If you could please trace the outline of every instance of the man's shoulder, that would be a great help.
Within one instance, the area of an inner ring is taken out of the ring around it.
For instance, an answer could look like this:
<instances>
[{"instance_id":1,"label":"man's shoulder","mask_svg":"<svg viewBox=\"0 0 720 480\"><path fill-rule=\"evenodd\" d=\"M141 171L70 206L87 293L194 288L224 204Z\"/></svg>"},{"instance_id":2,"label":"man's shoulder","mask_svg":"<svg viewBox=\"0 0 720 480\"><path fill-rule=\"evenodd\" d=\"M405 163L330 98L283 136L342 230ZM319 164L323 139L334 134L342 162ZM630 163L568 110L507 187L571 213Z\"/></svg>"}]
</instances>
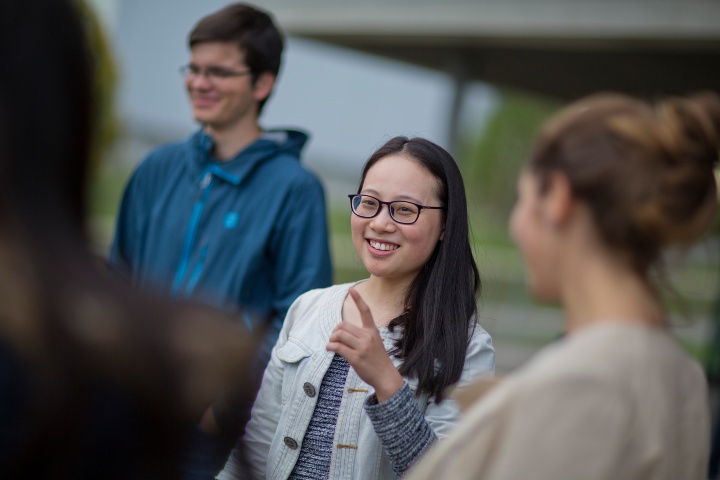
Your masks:
<instances>
[{"instance_id":1,"label":"man's shoulder","mask_svg":"<svg viewBox=\"0 0 720 480\"><path fill-rule=\"evenodd\" d=\"M194 148L192 144L192 137L184 140L166 143L160 145L150 150L141 163L156 165L161 165L167 162L171 162L176 161L180 158L186 158L194 153Z\"/></svg>"},{"instance_id":2,"label":"man's shoulder","mask_svg":"<svg viewBox=\"0 0 720 480\"><path fill-rule=\"evenodd\" d=\"M179 167L192 161L194 148L189 140L162 144L152 149L138 164L133 176L144 178L151 177L157 179L157 177L164 177L170 172L177 172Z\"/></svg>"},{"instance_id":3,"label":"man's shoulder","mask_svg":"<svg viewBox=\"0 0 720 480\"><path fill-rule=\"evenodd\" d=\"M137 165L131 177L128 188L137 194L141 192L155 192L162 185L173 182L185 171L192 161L192 147L189 141L168 143L158 146L151 150Z\"/></svg>"},{"instance_id":4,"label":"man's shoulder","mask_svg":"<svg viewBox=\"0 0 720 480\"><path fill-rule=\"evenodd\" d=\"M302 131L286 129L286 130L277 129L264 132L257 146L265 151L264 164L272 164L273 168L281 166L283 170L294 175L306 175L311 174L301 162L302 151L308 139L308 134Z\"/></svg>"},{"instance_id":5,"label":"man's shoulder","mask_svg":"<svg viewBox=\"0 0 720 480\"><path fill-rule=\"evenodd\" d=\"M301 163L297 155L285 152L278 152L264 162L262 169L260 172L263 177L272 180L276 187L308 189L321 188L321 184L318 175L309 168Z\"/></svg>"}]
</instances>

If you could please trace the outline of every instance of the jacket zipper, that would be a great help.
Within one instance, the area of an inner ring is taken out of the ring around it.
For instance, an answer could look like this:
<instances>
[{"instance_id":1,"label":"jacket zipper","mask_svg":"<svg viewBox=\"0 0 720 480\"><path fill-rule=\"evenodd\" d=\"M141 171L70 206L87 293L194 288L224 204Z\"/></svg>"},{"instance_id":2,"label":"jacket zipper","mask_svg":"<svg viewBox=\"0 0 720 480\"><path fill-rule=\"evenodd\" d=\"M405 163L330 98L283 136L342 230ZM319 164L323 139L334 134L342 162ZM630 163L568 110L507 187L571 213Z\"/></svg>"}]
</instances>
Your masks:
<instances>
[{"instance_id":1,"label":"jacket zipper","mask_svg":"<svg viewBox=\"0 0 720 480\"><path fill-rule=\"evenodd\" d=\"M192 212L191 218L185 236L182 255L174 280L171 294L173 298L177 298L186 277L198 227L203 209L213 182L213 175L209 172L205 172L200 184L200 191Z\"/></svg>"},{"instance_id":2,"label":"jacket zipper","mask_svg":"<svg viewBox=\"0 0 720 480\"><path fill-rule=\"evenodd\" d=\"M208 245L206 242L201 248L198 259L193 270L193 272L186 286L185 291L185 296L189 297L193 291L197 283L198 282L204 266L204 263L208 249Z\"/></svg>"}]
</instances>

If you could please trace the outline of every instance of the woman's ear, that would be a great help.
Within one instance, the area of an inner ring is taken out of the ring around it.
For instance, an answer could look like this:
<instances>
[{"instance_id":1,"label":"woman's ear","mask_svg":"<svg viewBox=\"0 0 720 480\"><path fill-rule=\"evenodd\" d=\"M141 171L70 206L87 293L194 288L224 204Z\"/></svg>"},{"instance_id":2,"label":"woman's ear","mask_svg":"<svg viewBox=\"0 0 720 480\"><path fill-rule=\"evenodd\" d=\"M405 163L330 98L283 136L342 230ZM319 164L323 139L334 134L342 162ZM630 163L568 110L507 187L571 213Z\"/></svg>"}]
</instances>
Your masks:
<instances>
[{"instance_id":1,"label":"woman's ear","mask_svg":"<svg viewBox=\"0 0 720 480\"><path fill-rule=\"evenodd\" d=\"M563 172L554 172L549 174L547 191L543 197L544 208L546 217L555 227L564 224L571 214L573 203L573 198L572 189L568 178Z\"/></svg>"}]
</instances>

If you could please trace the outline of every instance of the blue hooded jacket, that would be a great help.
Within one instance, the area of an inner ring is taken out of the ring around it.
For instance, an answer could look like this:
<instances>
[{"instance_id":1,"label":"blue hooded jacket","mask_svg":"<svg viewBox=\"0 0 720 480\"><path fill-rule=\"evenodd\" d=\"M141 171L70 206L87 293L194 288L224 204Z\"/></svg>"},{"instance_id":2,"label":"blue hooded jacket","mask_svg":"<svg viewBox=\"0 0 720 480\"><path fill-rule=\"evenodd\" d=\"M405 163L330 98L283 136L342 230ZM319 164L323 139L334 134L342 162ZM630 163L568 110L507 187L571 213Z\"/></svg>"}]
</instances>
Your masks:
<instances>
[{"instance_id":1,"label":"blue hooded jacket","mask_svg":"<svg viewBox=\"0 0 720 480\"><path fill-rule=\"evenodd\" d=\"M297 131L269 131L226 163L212 159L213 140L201 130L183 142L161 146L149 154L137 168L127 186L122 201L109 260L112 267L128 277L133 286L160 289L175 298L188 298L234 313L242 306L261 316L272 317L275 337L289 307L296 297L310 289L330 286L332 278L324 193L319 180L299 163L299 155L308 135Z\"/></svg>"}]
</instances>

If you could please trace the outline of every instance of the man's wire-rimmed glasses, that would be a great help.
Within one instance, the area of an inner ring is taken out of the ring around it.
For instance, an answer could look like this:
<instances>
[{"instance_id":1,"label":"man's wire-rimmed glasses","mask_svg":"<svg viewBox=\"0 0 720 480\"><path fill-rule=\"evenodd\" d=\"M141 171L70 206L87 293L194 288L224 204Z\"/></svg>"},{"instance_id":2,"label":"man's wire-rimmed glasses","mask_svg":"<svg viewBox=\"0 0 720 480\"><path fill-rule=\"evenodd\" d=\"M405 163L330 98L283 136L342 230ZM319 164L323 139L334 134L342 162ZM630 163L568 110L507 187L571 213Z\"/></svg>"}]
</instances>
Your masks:
<instances>
[{"instance_id":1,"label":"man's wire-rimmed glasses","mask_svg":"<svg viewBox=\"0 0 720 480\"><path fill-rule=\"evenodd\" d=\"M363 218L372 218L378 215L383 205L387 205L390 216L395 222L402 224L413 224L418 220L420 213L423 209L433 209L446 210L445 207L428 206L422 205L407 201L394 201L388 202L382 201L372 196L363 194L348 194L350 201L352 212L356 215Z\"/></svg>"},{"instance_id":2,"label":"man's wire-rimmed glasses","mask_svg":"<svg viewBox=\"0 0 720 480\"><path fill-rule=\"evenodd\" d=\"M187 78L192 79L196 78L198 76L203 76L210 81L213 82L221 81L226 79L248 75L252 75L253 71L249 70L238 71L219 66L211 66L204 68L202 68L192 64L188 64L179 68L180 73Z\"/></svg>"}]
</instances>

